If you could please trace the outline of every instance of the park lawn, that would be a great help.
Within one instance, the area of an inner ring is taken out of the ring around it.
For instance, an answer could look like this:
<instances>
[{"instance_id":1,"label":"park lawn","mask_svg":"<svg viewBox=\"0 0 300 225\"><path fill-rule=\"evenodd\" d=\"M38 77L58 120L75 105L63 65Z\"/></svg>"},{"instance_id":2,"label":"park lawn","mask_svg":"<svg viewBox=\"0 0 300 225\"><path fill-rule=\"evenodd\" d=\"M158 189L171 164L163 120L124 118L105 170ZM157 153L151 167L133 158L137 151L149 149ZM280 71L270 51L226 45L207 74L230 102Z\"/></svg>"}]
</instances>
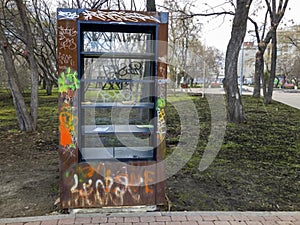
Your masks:
<instances>
[{"instance_id":1,"label":"park lawn","mask_svg":"<svg viewBox=\"0 0 300 225\"><path fill-rule=\"evenodd\" d=\"M226 132L222 146L217 156L209 168L201 172L198 169L210 132L210 115L209 106L205 98L196 96L192 98L198 110L200 123L200 134L197 148L190 160L178 173L167 179L167 194L171 210L223 210L227 211L236 210L282 210L300 210L300 110L295 109L277 102L265 106L262 99L254 99L249 96L243 96L243 103L248 121L244 124L227 124ZM172 97L167 111L168 119L168 128L167 139L168 153L170 155L180 136L180 130L172 127L180 127L177 114L172 105L173 97Z\"/></svg>"},{"instance_id":2,"label":"park lawn","mask_svg":"<svg viewBox=\"0 0 300 225\"><path fill-rule=\"evenodd\" d=\"M199 96L189 96L177 94L176 96L171 95L168 99L166 110L167 116L167 157L171 154L178 143L181 133L180 118L174 107L175 102L188 103L187 99L193 103L198 113L200 131L198 139L198 144L192 157L184 167L166 180L166 197L168 205L161 209L175 211L186 210L190 211L201 210L283 210L300 210L300 110L275 102L270 105L265 106L260 99L254 99L249 96L242 97L248 121L244 124L227 124L225 136L221 148L212 164L205 171L199 171L198 167L210 133L211 118L209 105L206 99ZM53 204L58 196L58 155L56 151L58 144L58 127L57 90L52 96L48 96L41 89L39 97L39 113L38 128L36 132L30 133L19 132L11 97L5 92L0 92L0 132L1 156L7 163L0 164L2 190L12 190L8 192L0 192L0 217L43 215L58 210ZM35 198L32 198L32 190L35 190ZM192 137L192 133L186 132ZM187 116L190 111L186 110ZM28 93L26 99L30 98Z\"/></svg>"}]
</instances>

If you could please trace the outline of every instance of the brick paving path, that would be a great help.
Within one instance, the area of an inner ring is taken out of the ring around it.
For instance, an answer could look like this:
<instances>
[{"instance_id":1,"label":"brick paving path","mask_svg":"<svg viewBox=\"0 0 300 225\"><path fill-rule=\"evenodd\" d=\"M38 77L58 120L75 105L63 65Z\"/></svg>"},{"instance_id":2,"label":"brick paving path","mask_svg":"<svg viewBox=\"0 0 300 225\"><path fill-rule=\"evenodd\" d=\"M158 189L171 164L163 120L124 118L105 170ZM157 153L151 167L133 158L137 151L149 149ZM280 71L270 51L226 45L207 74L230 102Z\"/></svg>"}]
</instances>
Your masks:
<instances>
[{"instance_id":1,"label":"brick paving path","mask_svg":"<svg viewBox=\"0 0 300 225\"><path fill-rule=\"evenodd\" d=\"M36 217L0 219L0 225L62 225L66 224L70 225L74 224L79 225L93 225L97 224L99 225L103 224L108 225L300 225L300 212L148 212L142 213L136 212L134 213L105 213L83 214L74 214Z\"/></svg>"}]
</instances>

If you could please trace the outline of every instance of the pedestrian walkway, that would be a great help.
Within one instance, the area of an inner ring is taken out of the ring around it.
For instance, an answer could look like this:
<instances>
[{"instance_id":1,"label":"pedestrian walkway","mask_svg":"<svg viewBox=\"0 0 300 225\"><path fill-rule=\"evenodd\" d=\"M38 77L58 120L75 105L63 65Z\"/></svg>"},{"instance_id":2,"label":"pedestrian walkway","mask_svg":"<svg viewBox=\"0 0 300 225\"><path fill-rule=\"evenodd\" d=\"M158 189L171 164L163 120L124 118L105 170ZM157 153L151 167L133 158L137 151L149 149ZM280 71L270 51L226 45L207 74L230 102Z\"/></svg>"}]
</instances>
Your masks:
<instances>
[{"instance_id":1,"label":"pedestrian walkway","mask_svg":"<svg viewBox=\"0 0 300 225\"><path fill-rule=\"evenodd\" d=\"M61 225L65 224L90 225L95 224L118 225L300 225L300 212L145 212L143 213L136 212L132 213L112 213L76 214L59 215L36 217L4 219L0 219L0 225Z\"/></svg>"},{"instance_id":2,"label":"pedestrian walkway","mask_svg":"<svg viewBox=\"0 0 300 225\"><path fill-rule=\"evenodd\" d=\"M273 92L273 98L274 100L290 106L295 108L300 109L300 93L286 92L280 91L277 91Z\"/></svg>"},{"instance_id":3,"label":"pedestrian walkway","mask_svg":"<svg viewBox=\"0 0 300 225\"><path fill-rule=\"evenodd\" d=\"M280 89L275 89L273 92L273 101L277 101L295 108L300 109L300 91L295 91ZM181 89L176 90L179 92L188 93L199 93L204 94L202 93L209 94L225 94L224 89L222 88L208 88L204 89L200 88L190 88L188 89ZM245 86L242 93L244 95L252 95L253 93L253 87Z\"/></svg>"}]
</instances>

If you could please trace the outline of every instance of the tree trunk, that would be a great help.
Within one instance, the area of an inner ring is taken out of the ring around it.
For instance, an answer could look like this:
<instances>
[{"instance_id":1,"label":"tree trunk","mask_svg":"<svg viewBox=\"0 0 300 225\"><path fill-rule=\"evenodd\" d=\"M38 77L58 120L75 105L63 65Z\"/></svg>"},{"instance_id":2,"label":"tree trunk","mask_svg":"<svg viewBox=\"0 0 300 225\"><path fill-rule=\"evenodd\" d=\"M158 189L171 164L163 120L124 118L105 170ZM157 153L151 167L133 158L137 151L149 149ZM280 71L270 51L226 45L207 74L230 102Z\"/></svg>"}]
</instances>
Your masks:
<instances>
[{"instance_id":1,"label":"tree trunk","mask_svg":"<svg viewBox=\"0 0 300 225\"><path fill-rule=\"evenodd\" d=\"M275 64L275 68L273 64L273 70L271 73L270 80L269 78L267 82L264 78L264 61L263 56L266 49L271 40L276 39L276 36L274 34L276 35L276 31L280 22L285 14L289 0L280 0L277 7L276 0L269 1L265 0L267 7L267 16L269 13L271 21L271 26L264 39L263 36L261 42L258 37L259 52L260 58L256 57L256 60L262 60L262 62L256 63L255 67L259 66L255 70L255 83L254 88L253 97L260 97L260 78L262 78L264 95L265 99L265 103L271 102L272 98L273 86L276 70L276 61ZM275 40L273 48L277 55L277 41ZM272 55L272 63L277 57ZM258 35L258 26L256 26L256 32ZM266 25L266 19L265 22Z\"/></svg>"},{"instance_id":2,"label":"tree trunk","mask_svg":"<svg viewBox=\"0 0 300 225\"><path fill-rule=\"evenodd\" d=\"M260 97L261 87L261 79L263 79L264 78L260 75L264 73L264 60L263 56L264 52L260 49L259 49L256 54L255 61L255 67L254 82L254 86L253 97L258 98Z\"/></svg>"},{"instance_id":3,"label":"tree trunk","mask_svg":"<svg viewBox=\"0 0 300 225\"><path fill-rule=\"evenodd\" d=\"M48 96L52 95L52 93L53 85L51 81L49 81L46 86L46 93Z\"/></svg>"},{"instance_id":4,"label":"tree trunk","mask_svg":"<svg viewBox=\"0 0 300 225\"><path fill-rule=\"evenodd\" d=\"M14 106L16 110L17 118L19 127L21 131L27 131L29 132L34 130L34 127L31 119L29 114L26 109L26 105L19 86L18 83L16 68L15 69L13 58L12 49L6 37L3 29L1 25L0 26L0 40L4 40L3 41L0 47L3 57L6 70L7 73L9 86L13 99Z\"/></svg>"},{"instance_id":5,"label":"tree trunk","mask_svg":"<svg viewBox=\"0 0 300 225\"><path fill-rule=\"evenodd\" d=\"M225 63L225 78L223 82L226 94L228 106L228 113L229 121L236 123L243 123L246 119L239 91L237 79L238 78L237 71L238 60L239 52L245 37L247 22L248 14L249 10L252 0L237 0L236 3L237 4L236 11L233 22L231 36L227 49Z\"/></svg>"},{"instance_id":6,"label":"tree trunk","mask_svg":"<svg viewBox=\"0 0 300 225\"><path fill-rule=\"evenodd\" d=\"M156 7L155 0L147 0L146 7L147 7L147 11L156 11Z\"/></svg>"},{"instance_id":7,"label":"tree trunk","mask_svg":"<svg viewBox=\"0 0 300 225\"><path fill-rule=\"evenodd\" d=\"M39 79L38 66L35 59L34 52L35 45L34 42L35 39L32 33L28 17L26 14L26 8L22 0L15 0L21 20L23 24L24 32L26 35L26 45L28 53L28 57L30 66L31 74L31 92L30 111L34 129L36 129L38 113L38 85Z\"/></svg>"},{"instance_id":8,"label":"tree trunk","mask_svg":"<svg viewBox=\"0 0 300 225\"><path fill-rule=\"evenodd\" d=\"M269 79L268 84L266 95L264 97L264 103L266 104L270 104L272 101L273 89L274 81L276 74L277 56L277 33L275 29L272 35L272 45L271 62L271 70Z\"/></svg>"}]
</instances>

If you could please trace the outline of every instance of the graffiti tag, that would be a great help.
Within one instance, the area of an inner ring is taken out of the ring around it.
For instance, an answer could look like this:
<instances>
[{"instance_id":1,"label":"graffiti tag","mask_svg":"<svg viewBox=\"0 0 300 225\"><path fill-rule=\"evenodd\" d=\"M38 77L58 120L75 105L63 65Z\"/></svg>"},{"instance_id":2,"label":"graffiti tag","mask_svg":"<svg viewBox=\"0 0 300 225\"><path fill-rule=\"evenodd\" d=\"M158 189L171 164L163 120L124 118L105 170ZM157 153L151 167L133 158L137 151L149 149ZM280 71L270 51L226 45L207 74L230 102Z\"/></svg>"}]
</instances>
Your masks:
<instances>
[{"instance_id":1,"label":"graffiti tag","mask_svg":"<svg viewBox=\"0 0 300 225\"><path fill-rule=\"evenodd\" d=\"M77 44L75 39L77 35L77 31L73 28L67 28L60 26L58 29L58 38L60 45L60 49L64 49L74 50L77 48Z\"/></svg>"},{"instance_id":2,"label":"graffiti tag","mask_svg":"<svg viewBox=\"0 0 300 225\"><path fill-rule=\"evenodd\" d=\"M69 89L74 91L75 90L79 88L79 84L80 82L78 78L77 77L77 73L78 72L74 71L72 73L71 68L67 68L67 70L66 71L61 73L60 78L58 78L58 84L59 86L58 91L61 93L68 93L68 91Z\"/></svg>"},{"instance_id":3,"label":"graffiti tag","mask_svg":"<svg viewBox=\"0 0 300 225\"><path fill-rule=\"evenodd\" d=\"M145 22L148 21L146 20L155 22L160 23L159 19L158 19L153 16L145 15L140 13L134 12L117 12L113 11L109 12L105 11L92 11L86 10L82 13L83 15L85 20L89 20L93 18L96 18L103 21L107 21L124 22L138 22L143 21Z\"/></svg>"},{"instance_id":4,"label":"graffiti tag","mask_svg":"<svg viewBox=\"0 0 300 225\"><path fill-rule=\"evenodd\" d=\"M63 11L62 10L58 11L58 18L61 20L65 19L68 20L74 20L78 18L80 16L76 13L78 12Z\"/></svg>"},{"instance_id":5,"label":"graffiti tag","mask_svg":"<svg viewBox=\"0 0 300 225\"><path fill-rule=\"evenodd\" d=\"M146 194L153 194L153 190L149 184L154 181L154 172L145 170L137 173L129 173L126 166L124 166L115 174L113 174L111 169L105 167L103 163L94 168L88 166L80 169L71 178L72 180L72 185L70 188L70 192L72 196L72 200L75 205L81 204L82 207L93 205L124 205L125 195L131 196L132 200L138 203L141 198L141 187ZM99 177L100 172L104 177Z\"/></svg>"},{"instance_id":6,"label":"graffiti tag","mask_svg":"<svg viewBox=\"0 0 300 225\"><path fill-rule=\"evenodd\" d=\"M71 55L64 54L60 54L58 58L59 64L67 66L73 66L74 64L74 60L73 60Z\"/></svg>"}]
</instances>

